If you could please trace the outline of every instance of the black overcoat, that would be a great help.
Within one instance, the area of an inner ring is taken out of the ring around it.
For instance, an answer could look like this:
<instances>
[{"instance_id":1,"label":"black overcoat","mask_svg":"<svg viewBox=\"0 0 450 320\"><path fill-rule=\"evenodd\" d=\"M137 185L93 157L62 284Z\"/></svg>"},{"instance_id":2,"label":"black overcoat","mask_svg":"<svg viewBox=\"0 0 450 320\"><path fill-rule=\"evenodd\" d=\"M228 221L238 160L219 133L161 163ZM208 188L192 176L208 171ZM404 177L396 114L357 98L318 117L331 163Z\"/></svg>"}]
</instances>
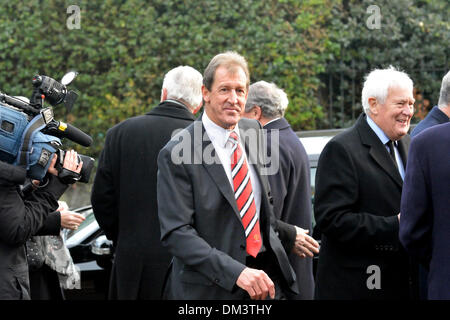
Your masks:
<instances>
[{"instance_id":1,"label":"black overcoat","mask_svg":"<svg viewBox=\"0 0 450 320\"><path fill-rule=\"evenodd\" d=\"M95 179L91 198L95 216L100 226L115 244L115 256L111 278L110 299L159 299L164 276L171 258L167 250L161 246L156 193L157 157L160 150L170 139L175 130L186 127L195 119L193 115L185 106L166 100L146 114L128 119L108 130L104 149L100 157L98 170Z\"/></svg>"},{"instance_id":2,"label":"black overcoat","mask_svg":"<svg viewBox=\"0 0 450 320\"><path fill-rule=\"evenodd\" d=\"M317 170L314 209L316 221L322 233L322 239L316 278L316 298L321 299L399 299L409 298L410 267L407 255L400 244L398 235L399 225L398 219L403 181L386 148L368 124L365 115L361 115L353 127L333 138L325 147L320 157ZM398 141L398 149L405 166L411 137L407 135Z\"/></svg>"}]
</instances>

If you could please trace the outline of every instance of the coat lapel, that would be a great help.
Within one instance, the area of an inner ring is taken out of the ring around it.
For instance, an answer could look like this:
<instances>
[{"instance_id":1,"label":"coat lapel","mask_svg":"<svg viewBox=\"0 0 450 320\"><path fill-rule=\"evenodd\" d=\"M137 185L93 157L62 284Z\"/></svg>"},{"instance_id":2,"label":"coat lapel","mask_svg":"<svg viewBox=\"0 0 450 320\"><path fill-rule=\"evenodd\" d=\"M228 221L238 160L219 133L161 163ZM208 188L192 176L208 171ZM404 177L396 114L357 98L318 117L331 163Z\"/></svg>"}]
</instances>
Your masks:
<instances>
[{"instance_id":1,"label":"coat lapel","mask_svg":"<svg viewBox=\"0 0 450 320\"><path fill-rule=\"evenodd\" d=\"M402 187L403 181L399 172L397 168L390 157L388 152L385 147L375 133L370 127L365 119L366 115L361 115L356 124L359 133L363 144L369 147L369 154L380 167L393 179L395 183ZM406 159L404 146L400 139L399 145L403 146L398 150L402 149L401 156L402 156L402 160L405 164Z\"/></svg>"},{"instance_id":2,"label":"coat lapel","mask_svg":"<svg viewBox=\"0 0 450 320\"><path fill-rule=\"evenodd\" d=\"M202 148L194 148L195 152L202 152L202 155L197 154L198 159L203 159L202 164L224 197L229 203L235 213L240 220L240 217L235 196L225 172L222 164L219 158L216 154L214 147L206 132L204 127L201 121L197 121L201 123L202 135ZM211 154L211 158L215 161L204 161L205 154L208 158Z\"/></svg>"}]
</instances>

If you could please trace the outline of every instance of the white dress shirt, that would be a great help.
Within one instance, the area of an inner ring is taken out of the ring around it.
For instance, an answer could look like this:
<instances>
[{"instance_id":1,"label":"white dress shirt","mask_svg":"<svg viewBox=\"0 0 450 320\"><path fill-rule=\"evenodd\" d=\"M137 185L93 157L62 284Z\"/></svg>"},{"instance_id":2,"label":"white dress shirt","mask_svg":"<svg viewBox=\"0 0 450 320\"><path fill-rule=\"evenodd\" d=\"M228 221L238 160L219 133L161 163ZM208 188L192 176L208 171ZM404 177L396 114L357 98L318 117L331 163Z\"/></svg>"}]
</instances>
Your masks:
<instances>
[{"instance_id":1,"label":"white dress shirt","mask_svg":"<svg viewBox=\"0 0 450 320\"><path fill-rule=\"evenodd\" d=\"M240 137L238 123L234 129L235 130L228 130L221 127L216 124L208 117L205 111L202 116L202 121L206 132L211 141L223 167L230 184L230 185L234 192L231 170L231 160L233 143L229 139L230 133L233 131ZM261 188L260 183L253 166L249 164L244 146L240 144L242 150L248 165L250 173L250 178L252 185L256 209L256 213L259 219L261 200Z\"/></svg>"}]
</instances>

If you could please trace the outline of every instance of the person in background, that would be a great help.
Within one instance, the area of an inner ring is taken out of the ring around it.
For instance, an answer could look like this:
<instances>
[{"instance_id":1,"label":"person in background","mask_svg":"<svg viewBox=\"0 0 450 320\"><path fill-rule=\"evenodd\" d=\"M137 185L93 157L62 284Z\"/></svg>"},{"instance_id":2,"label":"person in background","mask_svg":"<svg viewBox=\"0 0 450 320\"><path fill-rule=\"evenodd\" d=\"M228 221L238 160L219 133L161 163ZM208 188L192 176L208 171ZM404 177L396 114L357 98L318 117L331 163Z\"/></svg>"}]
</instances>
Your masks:
<instances>
[{"instance_id":1,"label":"person in background","mask_svg":"<svg viewBox=\"0 0 450 320\"><path fill-rule=\"evenodd\" d=\"M401 203L400 240L410 255L416 258L429 270L427 286L427 299L450 300L450 246L449 242L450 230L449 210L450 206L450 122L434 126L417 135L412 141L410 149Z\"/></svg>"},{"instance_id":2,"label":"person in background","mask_svg":"<svg viewBox=\"0 0 450 320\"><path fill-rule=\"evenodd\" d=\"M26 251L26 241L42 227L47 216L58 208L57 199L64 193L68 186L58 179L58 171L54 168L57 158L54 154L44 179L45 183L35 191L23 194L20 187L26 180L26 170L19 166L14 166L0 161L0 289L0 300L30 300L30 289ZM83 164L77 162L77 152L71 150L66 153L62 168L79 173Z\"/></svg>"},{"instance_id":3,"label":"person in background","mask_svg":"<svg viewBox=\"0 0 450 320\"><path fill-rule=\"evenodd\" d=\"M411 137L415 136L424 130L438 124L446 123L450 121L450 70L443 78L442 80L438 105L433 107L433 108L422 121L419 122L415 128L411 131Z\"/></svg>"},{"instance_id":4,"label":"person in background","mask_svg":"<svg viewBox=\"0 0 450 320\"><path fill-rule=\"evenodd\" d=\"M400 244L398 237L401 195L410 139L408 132L414 111L413 82L406 73L390 67L386 69L375 69L367 75L362 90L362 103L364 111L352 127L329 141L320 155L316 177L316 189L314 203L315 218L319 229L322 233L321 250L317 267L315 295L317 299L361 299L365 300L378 299L409 299L412 293L409 281L416 281L408 256Z\"/></svg>"},{"instance_id":5,"label":"person in background","mask_svg":"<svg viewBox=\"0 0 450 320\"><path fill-rule=\"evenodd\" d=\"M312 223L310 169L309 159L304 147L284 116L288 103L288 99L286 93L274 84L263 81L259 81L250 85L247 100L245 107L244 117L258 120L266 131L268 153L272 154L272 147L279 149L279 170L268 177L274 202L274 215L283 221L311 231ZM291 253L289 259L297 277L299 295L287 294L288 299L310 300L314 298L314 283L312 267L312 259L302 259L296 255ZM276 130L278 141L272 141L272 134Z\"/></svg>"},{"instance_id":6,"label":"person in background","mask_svg":"<svg viewBox=\"0 0 450 320\"><path fill-rule=\"evenodd\" d=\"M202 101L201 91L202 75L191 66L179 66L169 71L164 78L161 95L161 103L146 114L128 119L108 130L104 147L99 160L99 164L92 191L91 199L95 217L108 238L115 243L115 253L111 276L109 299L160 299L164 276L172 256L161 246L158 216L156 178L157 180L157 157L160 150L176 131L189 125L195 120L194 114L200 109Z\"/></svg>"},{"instance_id":7,"label":"person in background","mask_svg":"<svg viewBox=\"0 0 450 320\"><path fill-rule=\"evenodd\" d=\"M72 259L61 235L62 229L76 230L81 223L86 219L83 216L75 212L70 211L66 203L62 201L58 201L59 205L58 209L54 212L48 215L42 227L31 239L27 241L27 256L29 267L30 288L31 300L64 300L64 294L63 289L67 289L80 288L80 276L79 271L74 265ZM34 185L37 182L33 181Z\"/></svg>"},{"instance_id":8,"label":"person in background","mask_svg":"<svg viewBox=\"0 0 450 320\"><path fill-rule=\"evenodd\" d=\"M410 136L413 138L423 131L427 129L436 125L446 123L450 121L450 70L443 78L442 80L438 105L433 107L431 111L427 115L424 119L420 121L412 131ZM423 301L427 299L427 288L428 268L419 263L419 287L420 297Z\"/></svg>"}]
</instances>

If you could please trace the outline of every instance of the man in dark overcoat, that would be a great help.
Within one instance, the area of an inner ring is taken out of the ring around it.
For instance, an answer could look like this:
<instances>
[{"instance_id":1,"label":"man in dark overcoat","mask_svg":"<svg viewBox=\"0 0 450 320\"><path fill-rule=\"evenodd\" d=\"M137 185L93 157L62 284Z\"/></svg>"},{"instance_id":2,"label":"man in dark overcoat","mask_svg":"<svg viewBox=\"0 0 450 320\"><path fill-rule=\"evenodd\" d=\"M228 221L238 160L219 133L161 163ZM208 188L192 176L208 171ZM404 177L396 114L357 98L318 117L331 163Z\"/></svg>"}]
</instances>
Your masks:
<instances>
[{"instance_id":1,"label":"man in dark overcoat","mask_svg":"<svg viewBox=\"0 0 450 320\"><path fill-rule=\"evenodd\" d=\"M188 66L180 66L168 72L164 79L160 104L146 114L128 119L108 130L104 148L100 157L98 170L95 179L91 198L95 216L100 226L115 245L115 255L112 269L109 295L109 299L159 299L165 274L171 258L170 254L161 246L158 216L156 183L157 175L157 157L160 150L176 131L189 125L195 120L194 114L199 110L202 100L201 92L202 76L198 71Z\"/></svg>"},{"instance_id":2,"label":"man in dark overcoat","mask_svg":"<svg viewBox=\"0 0 450 320\"><path fill-rule=\"evenodd\" d=\"M286 222L300 227L307 230L311 230L312 211L311 202L310 168L308 156L302 144L290 125L284 117L285 110L288 106L288 99L286 93L274 84L263 81L259 81L250 85L244 117L258 120L266 131L268 153L275 157L275 152L279 152L279 168L268 177L274 202L274 213L276 217ZM309 300L313 299L314 283L312 267L312 259L302 259L296 255L291 253L289 259L296 274L299 294L288 294L289 299Z\"/></svg>"},{"instance_id":3,"label":"man in dark overcoat","mask_svg":"<svg viewBox=\"0 0 450 320\"><path fill-rule=\"evenodd\" d=\"M362 92L362 104L365 111L351 128L333 138L325 147L320 156L317 170L314 209L316 221L322 234L321 249L318 264L315 295L317 299L410 299L412 278L408 256L400 244L398 236L400 212L400 202L410 138L407 134L414 111L413 82L405 73L391 68L373 70L366 78Z\"/></svg>"}]
</instances>

